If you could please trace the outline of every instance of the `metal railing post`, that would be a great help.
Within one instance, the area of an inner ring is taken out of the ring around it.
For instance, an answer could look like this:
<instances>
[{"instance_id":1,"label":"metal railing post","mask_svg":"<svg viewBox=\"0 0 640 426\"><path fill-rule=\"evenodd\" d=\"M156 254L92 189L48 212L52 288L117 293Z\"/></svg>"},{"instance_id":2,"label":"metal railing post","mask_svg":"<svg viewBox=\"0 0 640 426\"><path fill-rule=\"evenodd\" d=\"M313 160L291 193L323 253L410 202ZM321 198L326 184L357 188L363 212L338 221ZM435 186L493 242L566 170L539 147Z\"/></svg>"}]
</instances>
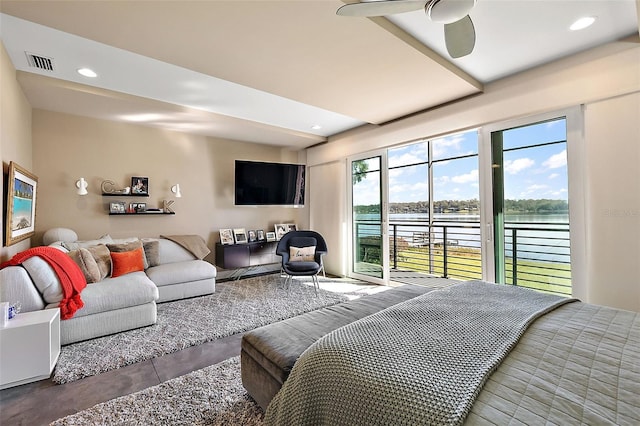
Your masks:
<instances>
[{"instance_id":1,"label":"metal railing post","mask_svg":"<svg viewBox=\"0 0 640 426\"><path fill-rule=\"evenodd\" d=\"M393 223L393 262L394 266L393 269L397 269L398 255L397 242L398 244L397 235L397 225Z\"/></svg>"},{"instance_id":2,"label":"metal railing post","mask_svg":"<svg viewBox=\"0 0 640 426\"><path fill-rule=\"evenodd\" d=\"M447 260L448 254L447 245L448 247L447 240L447 226L443 226L443 274L444 278L448 278L448 262Z\"/></svg>"},{"instance_id":3,"label":"metal railing post","mask_svg":"<svg viewBox=\"0 0 640 426\"><path fill-rule=\"evenodd\" d=\"M512 285L517 285L517 228L512 228Z\"/></svg>"}]
</instances>

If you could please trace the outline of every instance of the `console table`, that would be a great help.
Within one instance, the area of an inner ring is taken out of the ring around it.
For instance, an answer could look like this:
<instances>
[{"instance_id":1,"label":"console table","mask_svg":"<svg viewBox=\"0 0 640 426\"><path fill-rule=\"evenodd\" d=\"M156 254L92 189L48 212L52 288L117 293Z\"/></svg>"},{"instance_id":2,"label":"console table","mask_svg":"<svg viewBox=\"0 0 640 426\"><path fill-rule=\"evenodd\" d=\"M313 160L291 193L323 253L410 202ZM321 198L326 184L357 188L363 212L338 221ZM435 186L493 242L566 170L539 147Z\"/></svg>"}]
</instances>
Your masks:
<instances>
[{"instance_id":1,"label":"console table","mask_svg":"<svg viewBox=\"0 0 640 426\"><path fill-rule=\"evenodd\" d=\"M280 257L276 255L275 251L277 245L277 241L270 242L264 241L259 241L243 244L235 244L225 245L218 243L216 245L216 264L224 269L240 269L247 268L280 262Z\"/></svg>"},{"instance_id":2,"label":"console table","mask_svg":"<svg viewBox=\"0 0 640 426\"><path fill-rule=\"evenodd\" d=\"M60 354L60 319L59 308L20 313L6 323L4 327L0 328L0 389L11 387L48 378L51 374Z\"/></svg>"}]
</instances>

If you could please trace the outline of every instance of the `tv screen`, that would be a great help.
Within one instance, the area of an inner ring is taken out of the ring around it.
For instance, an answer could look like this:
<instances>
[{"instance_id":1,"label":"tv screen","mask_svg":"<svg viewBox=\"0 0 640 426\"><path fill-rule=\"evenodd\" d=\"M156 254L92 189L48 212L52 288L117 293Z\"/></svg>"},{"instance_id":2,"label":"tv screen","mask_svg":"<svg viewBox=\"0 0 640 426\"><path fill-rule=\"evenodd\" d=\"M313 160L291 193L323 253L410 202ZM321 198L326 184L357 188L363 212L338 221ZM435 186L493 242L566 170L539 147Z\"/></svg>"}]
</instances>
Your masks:
<instances>
[{"instance_id":1,"label":"tv screen","mask_svg":"<svg viewBox=\"0 0 640 426\"><path fill-rule=\"evenodd\" d=\"M277 205L300 206L304 205L305 177L305 165L295 164L260 162L235 160L235 205L249 205L253 206L268 205Z\"/></svg>"}]
</instances>

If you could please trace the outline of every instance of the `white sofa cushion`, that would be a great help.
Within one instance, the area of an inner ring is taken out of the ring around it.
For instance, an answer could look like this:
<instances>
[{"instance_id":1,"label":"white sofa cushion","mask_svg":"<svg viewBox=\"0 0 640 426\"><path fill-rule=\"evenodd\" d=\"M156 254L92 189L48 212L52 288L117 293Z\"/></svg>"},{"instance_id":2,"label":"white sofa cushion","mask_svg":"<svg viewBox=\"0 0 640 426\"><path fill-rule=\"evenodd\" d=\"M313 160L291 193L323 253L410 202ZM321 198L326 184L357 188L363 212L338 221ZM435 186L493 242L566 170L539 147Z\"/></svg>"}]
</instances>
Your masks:
<instances>
[{"instance_id":1,"label":"white sofa cushion","mask_svg":"<svg viewBox=\"0 0 640 426\"><path fill-rule=\"evenodd\" d=\"M43 235L43 245L49 245L56 242L75 242L78 238L77 234L73 230L66 228L53 228L46 231Z\"/></svg>"},{"instance_id":2,"label":"white sofa cushion","mask_svg":"<svg viewBox=\"0 0 640 426\"><path fill-rule=\"evenodd\" d=\"M109 235L105 235L99 239L93 240L80 241L70 242L62 242L61 245L68 250L76 250L80 248L85 248L93 246L100 244L109 244L115 242Z\"/></svg>"},{"instance_id":3,"label":"white sofa cushion","mask_svg":"<svg viewBox=\"0 0 640 426\"><path fill-rule=\"evenodd\" d=\"M158 239L159 245L158 250L159 258L159 262L162 266L162 264L173 263L178 262L195 260L196 258L193 254L178 244L168 239L161 238Z\"/></svg>"},{"instance_id":4,"label":"white sofa cushion","mask_svg":"<svg viewBox=\"0 0 640 426\"><path fill-rule=\"evenodd\" d=\"M42 296L38 293L38 289L32 285L23 285L31 281L27 272L23 267L17 266L11 266L0 270L0 302L8 302L12 304L19 301L21 305L21 311L26 312L43 309L45 305Z\"/></svg>"},{"instance_id":5,"label":"white sofa cushion","mask_svg":"<svg viewBox=\"0 0 640 426\"><path fill-rule=\"evenodd\" d=\"M47 304L59 304L63 297L62 287L56 274L51 266L44 260L41 257L35 256L24 261L22 265L27 271L33 282Z\"/></svg>"},{"instance_id":6,"label":"white sofa cushion","mask_svg":"<svg viewBox=\"0 0 640 426\"><path fill-rule=\"evenodd\" d=\"M150 281L144 272L136 272L113 278L107 278L100 282L88 286L82 291L81 296L84 303L84 307L75 313L74 318L93 314L115 310L148 303L158 299L158 290L154 283Z\"/></svg>"},{"instance_id":7,"label":"white sofa cushion","mask_svg":"<svg viewBox=\"0 0 640 426\"><path fill-rule=\"evenodd\" d=\"M214 278L217 272L216 268L211 264L205 261L199 260L191 260L178 263L167 263L148 268L145 272L157 287Z\"/></svg>"}]
</instances>

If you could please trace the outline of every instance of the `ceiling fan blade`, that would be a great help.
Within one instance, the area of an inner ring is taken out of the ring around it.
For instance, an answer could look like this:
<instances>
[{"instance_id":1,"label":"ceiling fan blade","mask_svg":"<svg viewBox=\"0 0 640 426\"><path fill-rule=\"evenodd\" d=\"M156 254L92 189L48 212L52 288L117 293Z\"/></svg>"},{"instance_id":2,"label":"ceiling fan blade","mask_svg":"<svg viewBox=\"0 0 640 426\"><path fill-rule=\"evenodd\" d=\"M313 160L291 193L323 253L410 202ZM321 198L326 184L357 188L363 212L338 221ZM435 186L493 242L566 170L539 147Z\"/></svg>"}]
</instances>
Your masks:
<instances>
[{"instance_id":1,"label":"ceiling fan blade","mask_svg":"<svg viewBox=\"0 0 640 426\"><path fill-rule=\"evenodd\" d=\"M459 58L470 54L474 49L476 38L474 26L471 19L468 15L458 21L444 25L444 30L445 42L448 53L453 58Z\"/></svg>"},{"instance_id":2,"label":"ceiling fan blade","mask_svg":"<svg viewBox=\"0 0 640 426\"><path fill-rule=\"evenodd\" d=\"M419 10L423 8L428 0L384 0L380 1L373 1L347 4L341 7L337 10L336 14L342 16L365 17L383 16Z\"/></svg>"}]
</instances>

